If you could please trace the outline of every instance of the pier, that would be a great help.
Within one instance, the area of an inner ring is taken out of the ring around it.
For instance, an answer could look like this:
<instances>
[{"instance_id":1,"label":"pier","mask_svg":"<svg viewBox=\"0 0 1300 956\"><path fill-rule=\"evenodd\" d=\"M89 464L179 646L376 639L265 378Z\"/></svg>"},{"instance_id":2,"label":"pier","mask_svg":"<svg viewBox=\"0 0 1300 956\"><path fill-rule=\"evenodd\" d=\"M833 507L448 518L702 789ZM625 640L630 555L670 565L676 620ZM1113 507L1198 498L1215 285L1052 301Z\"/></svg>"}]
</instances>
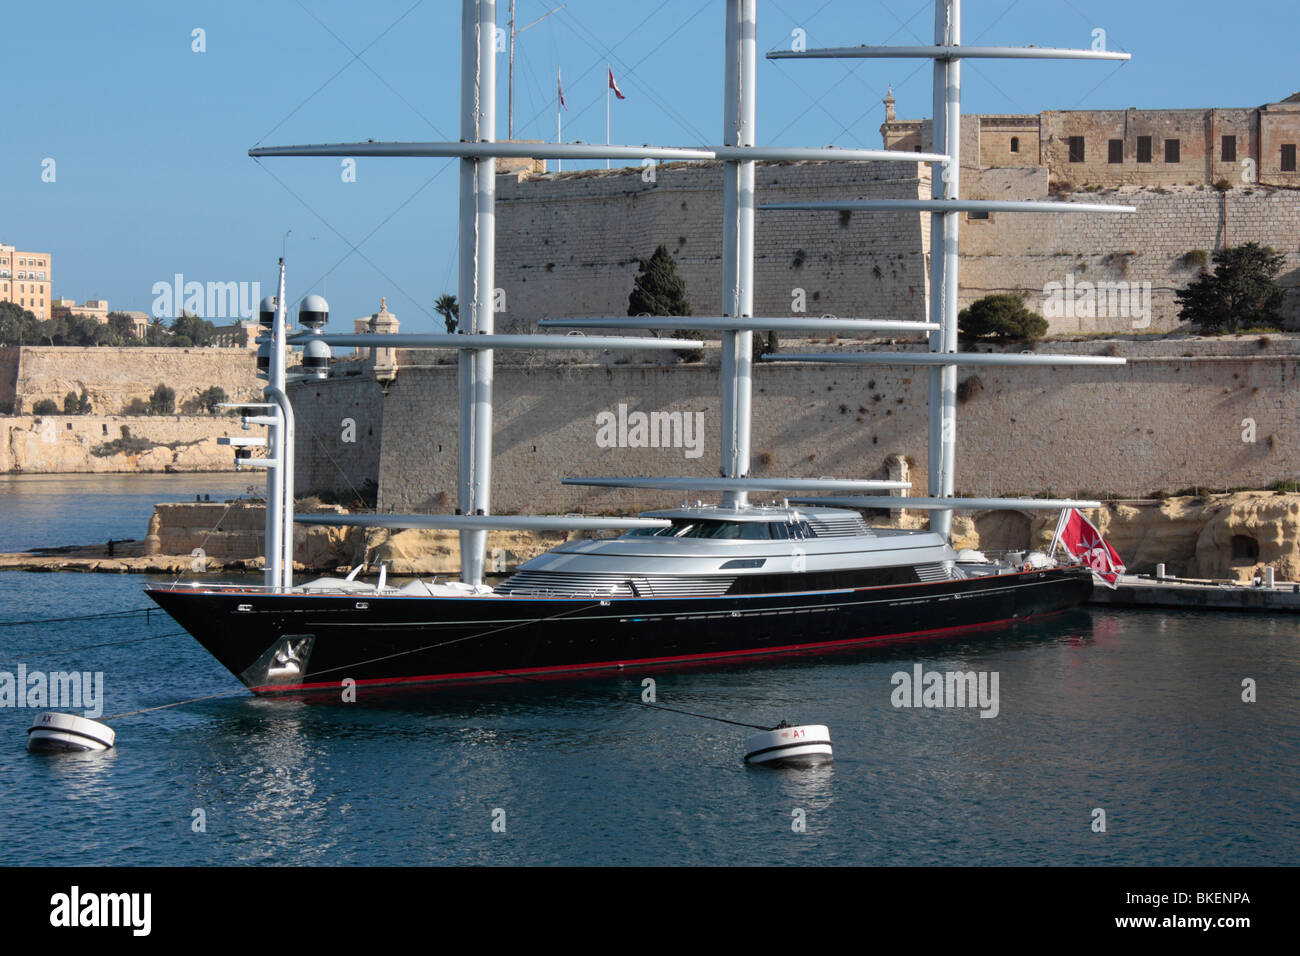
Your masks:
<instances>
[{"instance_id":1,"label":"pier","mask_svg":"<svg viewBox=\"0 0 1300 956\"><path fill-rule=\"evenodd\" d=\"M1237 582L1202 579L1159 577L1140 575L1121 575L1114 590L1102 585L1096 586L1090 603L1124 607L1150 607L1295 612L1300 610L1300 582L1275 582L1270 586L1265 582L1255 585Z\"/></svg>"}]
</instances>

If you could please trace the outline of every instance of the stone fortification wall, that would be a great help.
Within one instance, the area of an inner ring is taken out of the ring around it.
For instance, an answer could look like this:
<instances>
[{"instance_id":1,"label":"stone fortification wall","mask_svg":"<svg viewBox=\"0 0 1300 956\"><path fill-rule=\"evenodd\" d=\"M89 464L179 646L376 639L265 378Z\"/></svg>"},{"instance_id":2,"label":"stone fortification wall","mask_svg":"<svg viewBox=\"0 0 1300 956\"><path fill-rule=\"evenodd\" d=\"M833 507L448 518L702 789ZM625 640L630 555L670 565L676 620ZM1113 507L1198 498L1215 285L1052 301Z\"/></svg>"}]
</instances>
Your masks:
<instances>
[{"instance_id":1,"label":"stone fortification wall","mask_svg":"<svg viewBox=\"0 0 1300 956\"><path fill-rule=\"evenodd\" d=\"M1294 325L1300 318L1300 191L1234 183L1225 193L1208 186L1127 186L1062 194L1063 200L1135 205L1136 214L1053 215L995 213L961 222L960 305L994 292L1026 294L1031 308L1044 312L1049 283L1135 283L1141 304L1104 305L1099 315L1084 307L1048 316L1052 334L1170 330L1180 325L1174 292L1192 282L1217 248L1256 240L1287 255L1281 282L1290 290L1283 312ZM675 254L696 314L716 314L720 304L721 170L715 165L658 166L654 182L645 182L638 169L498 181L498 285L506 292L506 313L498 319L500 328L530 329L537 319L578 315L624 315L638 262L662 242ZM806 314L921 319L926 315L929 216L912 213L758 211L756 231L755 314L790 314L796 289L804 289ZM760 164L755 177L758 202L929 196L930 172L924 164ZM963 170L962 192L973 199L1045 199L1050 196L1047 166Z\"/></svg>"},{"instance_id":2,"label":"stone fortification wall","mask_svg":"<svg viewBox=\"0 0 1300 956\"><path fill-rule=\"evenodd\" d=\"M258 434L242 431L238 419L232 416L151 416L48 415L44 416L0 416L0 472L45 473L214 472L234 470L233 449L216 443L219 436Z\"/></svg>"},{"instance_id":3,"label":"stone fortification wall","mask_svg":"<svg viewBox=\"0 0 1300 956\"><path fill-rule=\"evenodd\" d=\"M717 315L721 307L722 171L720 164L669 164L656 167L544 176L519 181L510 176L497 179L497 285L506 292L506 313L497 317L498 329L531 329L539 319L570 316L625 315L639 259L648 258L661 242L675 255L695 315ZM910 212L833 216L831 227L805 212L763 211L757 212L755 315L790 315L795 288L805 290L807 314L920 319L924 314L927 278L920 252L924 244L923 216ZM757 165L756 188L760 203L802 199L919 197L924 167L914 163L795 163Z\"/></svg>"},{"instance_id":4,"label":"stone fortification wall","mask_svg":"<svg viewBox=\"0 0 1300 956\"><path fill-rule=\"evenodd\" d=\"M290 386L289 395L294 408L296 437L295 490L298 495L328 494L350 501L378 485L380 440L383 424L384 395L380 384L372 375L355 375Z\"/></svg>"},{"instance_id":5,"label":"stone fortification wall","mask_svg":"<svg viewBox=\"0 0 1300 956\"><path fill-rule=\"evenodd\" d=\"M1125 188L1103 194L1080 192L1061 197L1068 200L1134 205L1134 214L1088 214L1064 216L991 213L987 220L965 220L961 227L960 300L964 305L985 295L1002 292L1024 293L1029 307L1048 318L1052 334L1105 332L1118 335L1140 329L1163 332L1180 326L1175 291L1186 287L1205 268L1212 268L1210 257L1215 249L1254 241L1274 248L1287 256L1279 282L1289 290L1283 313L1292 325L1300 319L1300 191L1258 188L1221 191L1207 187L1174 187L1160 191ZM1118 283L1117 291L1143 291L1150 284L1150 317L1135 315L1136 308L1106 306L1089 315L1089 309L1076 307L1069 315L1051 315L1045 291L1052 282L1082 291L1084 283ZM1001 192L1009 198L1047 198L1038 192L1042 180L1026 171L996 170L1001 189L984 188L987 199Z\"/></svg>"},{"instance_id":6,"label":"stone fortification wall","mask_svg":"<svg viewBox=\"0 0 1300 956\"><path fill-rule=\"evenodd\" d=\"M1130 355L1130 364L1119 367L962 370L964 401L959 406L958 490L967 494L1094 494L1133 497L1191 487L1262 487L1300 475L1300 409L1293 400L1300 360L1289 337L1222 339L1180 339L1052 344L1039 350ZM716 475L719 455L719 371L715 363L677 366L500 366L496 374L493 511L542 512L638 510L680 504L681 494L593 489L559 485L565 476ZM781 476L884 477L888 455L912 458L913 495L925 493L927 370L765 364L754 370L753 474ZM348 446L321 425L322 448L341 463L348 454L354 482L377 476L380 509L453 511L456 503L457 400L453 366L401 370L386 396L377 389L322 390L313 413L325 424L353 415L378 422L377 442ZM624 446L601 441L601 414L619 419L621 404L625 422L636 411L701 416L703 440L691 448L684 439L673 447L632 447L633 429L624 428ZM322 455L305 454L298 478L300 489L327 487L335 466ZM343 404L333 410L327 404L334 393Z\"/></svg>"},{"instance_id":7,"label":"stone fortification wall","mask_svg":"<svg viewBox=\"0 0 1300 956\"><path fill-rule=\"evenodd\" d=\"M175 390L177 411L182 411L196 396L213 385L223 388L231 400L260 401L263 384L256 378L255 352L241 348L120 348L22 347L13 373L14 413L29 412L41 399L51 399L62 409L65 394L85 389L96 413L118 415L128 410L133 403L145 403L160 382ZM0 403L5 400L6 360L0 356Z\"/></svg>"}]
</instances>

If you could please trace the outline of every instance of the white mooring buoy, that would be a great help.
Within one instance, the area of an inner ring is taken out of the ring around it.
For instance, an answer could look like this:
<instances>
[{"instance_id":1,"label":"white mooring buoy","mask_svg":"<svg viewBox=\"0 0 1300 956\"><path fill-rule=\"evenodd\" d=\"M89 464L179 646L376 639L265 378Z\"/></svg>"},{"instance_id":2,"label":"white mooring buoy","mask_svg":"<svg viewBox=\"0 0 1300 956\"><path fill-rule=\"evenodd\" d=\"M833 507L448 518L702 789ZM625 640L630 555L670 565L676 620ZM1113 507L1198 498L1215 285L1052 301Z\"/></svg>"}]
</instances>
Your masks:
<instances>
[{"instance_id":1,"label":"white mooring buoy","mask_svg":"<svg viewBox=\"0 0 1300 956\"><path fill-rule=\"evenodd\" d=\"M833 754L828 726L822 725L787 726L784 721L778 727L752 736L746 741L745 763L776 768L804 768L822 766L833 762Z\"/></svg>"},{"instance_id":2,"label":"white mooring buoy","mask_svg":"<svg viewBox=\"0 0 1300 956\"><path fill-rule=\"evenodd\" d=\"M41 712L36 717L32 726L28 731L27 749L31 752L48 753L59 753L101 751L113 748L115 740L115 731L103 723L79 716L57 712Z\"/></svg>"}]
</instances>

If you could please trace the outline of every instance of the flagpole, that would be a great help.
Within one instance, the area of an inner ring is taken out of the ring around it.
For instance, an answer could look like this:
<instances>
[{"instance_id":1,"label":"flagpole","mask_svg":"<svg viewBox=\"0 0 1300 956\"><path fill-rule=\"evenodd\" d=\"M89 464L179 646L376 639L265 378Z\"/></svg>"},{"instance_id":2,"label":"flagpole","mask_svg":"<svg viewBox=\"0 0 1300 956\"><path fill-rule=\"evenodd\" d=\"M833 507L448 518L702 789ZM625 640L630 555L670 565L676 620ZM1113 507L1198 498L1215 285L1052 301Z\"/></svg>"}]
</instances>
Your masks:
<instances>
[{"instance_id":1,"label":"flagpole","mask_svg":"<svg viewBox=\"0 0 1300 956\"><path fill-rule=\"evenodd\" d=\"M609 78L611 75L611 69L607 60L606 89L606 146L610 145L610 85ZM607 157L606 164L608 170L610 167L610 159Z\"/></svg>"},{"instance_id":2,"label":"flagpole","mask_svg":"<svg viewBox=\"0 0 1300 956\"><path fill-rule=\"evenodd\" d=\"M557 67L557 145L563 142L562 137L562 112L563 108L562 99L562 78L561 69ZM562 159L557 158L556 165L557 172L562 172Z\"/></svg>"},{"instance_id":3,"label":"flagpole","mask_svg":"<svg viewBox=\"0 0 1300 956\"><path fill-rule=\"evenodd\" d=\"M1050 549L1048 553L1049 557L1054 556L1056 550L1058 546L1063 527L1068 513L1067 509L1062 509L1058 516L1058 520L1052 540Z\"/></svg>"}]
</instances>

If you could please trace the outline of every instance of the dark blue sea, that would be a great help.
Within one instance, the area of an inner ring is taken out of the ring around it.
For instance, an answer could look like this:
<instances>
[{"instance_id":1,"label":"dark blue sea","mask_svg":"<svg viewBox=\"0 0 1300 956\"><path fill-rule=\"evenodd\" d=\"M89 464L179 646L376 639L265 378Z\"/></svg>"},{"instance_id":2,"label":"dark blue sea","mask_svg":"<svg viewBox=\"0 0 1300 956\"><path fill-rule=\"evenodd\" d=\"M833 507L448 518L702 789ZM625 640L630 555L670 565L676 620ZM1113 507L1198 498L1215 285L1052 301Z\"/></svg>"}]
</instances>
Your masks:
<instances>
[{"instance_id":1,"label":"dark blue sea","mask_svg":"<svg viewBox=\"0 0 1300 956\"><path fill-rule=\"evenodd\" d=\"M741 761L748 729L644 707L640 674L578 681L506 684L343 705L255 699L161 613L0 628L0 669L102 671L106 716L213 694L210 699L110 721L119 735L116 749L96 755L44 756L24 752L31 708L0 707L0 865L414 864L848 864L1213 865L1294 864L1300 853L1300 622L1295 616L1084 609L1047 621L960 639L786 662L653 674L660 705L756 724L825 723L835 743L834 767L805 771L756 769ZM242 480L228 476L162 476L145 480L87 477L0 483L0 549L142 536L152 501L238 492ZM139 576L0 572L0 623L145 608ZM998 673L999 714L983 719L976 708L895 708L892 677L917 665L929 670ZM1257 701L1242 702L1245 679L1256 682Z\"/></svg>"}]
</instances>

